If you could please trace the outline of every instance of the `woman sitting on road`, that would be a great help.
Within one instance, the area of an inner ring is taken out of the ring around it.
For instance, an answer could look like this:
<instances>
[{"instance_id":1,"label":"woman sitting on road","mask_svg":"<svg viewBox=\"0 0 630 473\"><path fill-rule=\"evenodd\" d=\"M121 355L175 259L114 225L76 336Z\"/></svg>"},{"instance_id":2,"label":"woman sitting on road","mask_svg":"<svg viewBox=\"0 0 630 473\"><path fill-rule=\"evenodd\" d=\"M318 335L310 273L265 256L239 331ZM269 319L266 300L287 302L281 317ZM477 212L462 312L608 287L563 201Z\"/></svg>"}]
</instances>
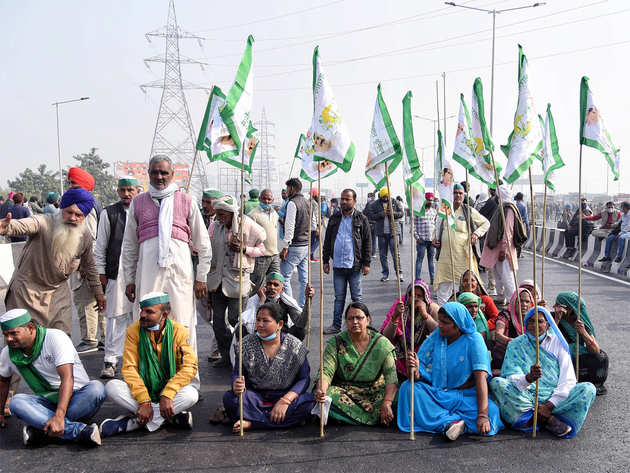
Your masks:
<instances>
[{"instance_id":1,"label":"woman sitting on road","mask_svg":"<svg viewBox=\"0 0 630 473\"><path fill-rule=\"evenodd\" d=\"M239 409L239 395L243 392L243 428L284 428L303 422L310 417L310 413L315 404L311 393L307 392L310 382L310 372L305 345L294 336L281 332L287 322L276 304L266 303L258 308L256 315L256 333L243 337L243 376L238 378L238 366L234 369L232 389L224 393L223 400L225 412L234 423L232 432L236 433L240 430ZM216 422L223 422L218 411L212 419Z\"/></svg>"},{"instance_id":2,"label":"woman sitting on road","mask_svg":"<svg viewBox=\"0 0 630 473\"><path fill-rule=\"evenodd\" d=\"M523 280L519 286L519 288L523 288L528 290L531 294L531 295L535 297L536 303L537 306L546 307L546 301L543 299L541 299L541 293L537 284L534 286L534 281L530 279L525 279L527 280Z\"/></svg>"},{"instance_id":3,"label":"woman sitting on road","mask_svg":"<svg viewBox=\"0 0 630 473\"><path fill-rule=\"evenodd\" d=\"M488 324L489 331L495 331L495 322L499 312L492 298L488 294L481 281L477 275L472 270L466 270L462 275L458 295L464 292L470 292L477 295L481 298L481 306L480 308L483 313Z\"/></svg>"},{"instance_id":4,"label":"woman sitting on road","mask_svg":"<svg viewBox=\"0 0 630 473\"><path fill-rule=\"evenodd\" d=\"M511 295L507 310L502 310L496 320L496 328L494 336L494 341L490 347L492 358L492 369L501 369L506 350L511 340L523 334L524 332L520 321L524 319L528 310L533 307L533 298L531 294L527 289L520 288Z\"/></svg>"},{"instance_id":5,"label":"woman sitting on road","mask_svg":"<svg viewBox=\"0 0 630 473\"><path fill-rule=\"evenodd\" d=\"M457 302L463 304L469 312L474 321L477 330L482 336L487 345L490 338L490 333L488 324L483 313L480 309L481 303L481 298L475 294L468 292L462 292L458 297Z\"/></svg>"},{"instance_id":6,"label":"woman sitting on road","mask_svg":"<svg viewBox=\"0 0 630 473\"><path fill-rule=\"evenodd\" d=\"M414 394L414 431L442 433L450 440L455 440L464 432L476 433L484 435L494 435L503 428L497 405L488 396L487 378L490 374L490 366L487 348L481 336L477 331L473 319L462 304L455 302L448 302L439 310L439 329L434 331L419 349L417 355L410 351L409 364L415 373ZM410 383L408 379L400 386L397 417L399 429L406 432L410 432Z\"/></svg>"},{"instance_id":7,"label":"woman sitting on road","mask_svg":"<svg viewBox=\"0 0 630 473\"><path fill-rule=\"evenodd\" d=\"M378 423L389 424L393 419L392 405L397 391L397 378L393 346L387 339L369 326L371 319L368 308L361 302L353 302L347 308L345 314L347 329L328 340L323 358L323 378L318 381L314 400L323 403L328 395L332 400L328 416L333 419L353 425L374 425Z\"/></svg>"},{"instance_id":8,"label":"woman sitting on road","mask_svg":"<svg viewBox=\"0 0 630 473\"><path fill-rule=\"evenodd\" d=\"M405 346L411 348L411 325L410 306L412 285L410 283L401 303L398 298L390 309L381 328L380 332L395 346L396 366L400 382L407 379L406 353ZM438 326L437 317L439 306L431 300L429 286L421 279L416 279L414 283L415 311L414 343L413 350L416 351L424 341ZM403 336L403 326L405 331Z\"/></svg>"},{"instance_id":9,"label":"woman sitting on road","mask_svg":"<svg viewBox=\"0 0 630 473\"><path fill-rule=\"evenodd\" d=\"M607 379L609 360L607 355L599 346L596 340L594 328L589 316L583 299L580 299L580 321L577 320L578 296L575 292L563 292L557 295L554 307L554 317L559 328L568 343L572 359L575 360L576 352L576 333L579 333L579 371L578 382L588 381L594 384L597 390L597 396L607 393L604 383Z\"/></svg>"}]
</instances>

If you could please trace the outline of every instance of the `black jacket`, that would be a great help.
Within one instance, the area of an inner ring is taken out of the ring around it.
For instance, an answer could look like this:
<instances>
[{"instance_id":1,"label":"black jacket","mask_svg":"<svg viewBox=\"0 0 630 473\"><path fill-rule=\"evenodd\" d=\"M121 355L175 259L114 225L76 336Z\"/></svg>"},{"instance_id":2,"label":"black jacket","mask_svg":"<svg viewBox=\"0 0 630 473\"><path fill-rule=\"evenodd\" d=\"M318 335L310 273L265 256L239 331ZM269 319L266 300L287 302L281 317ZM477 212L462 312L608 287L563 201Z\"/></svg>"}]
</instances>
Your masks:
<instances>
[{"instance_id":1,"label":"black jacket","mask_svg":"<svg viewBox=\"0 0 630 473\"><path fill-rule=\"evenodd\" d=\"M389 206L389 204L379 198L369 204L365 209L365 216L371 221L375 222L375 232L377 236L384 235L384 221L385 217L381 216L385 205ZM404 215L403 210L401 205L395 198L392 202L393 213L394 219L401 219ZM387 216L388 220L391 217ZM392 232L390 228L390 235Z\"/></svg>"},{"instance_id":2,"label":"black jacket","mask_svg":"<svg viewBox=\"0 0 630 473\"><path fill-rule=\"evenodd\" d=\"M365 266L369 267L371 262L371 253L372 249L371 236L371 229L367 217L361 212L355 208L352 220L352 230L353 238L354 258L353 269L358 270ZM342 216L341 212L330 217L326 230L323 248L323 264L328 264L329 259L333 258L334 245L341 221Z\"/></svg>"}]
</instances>

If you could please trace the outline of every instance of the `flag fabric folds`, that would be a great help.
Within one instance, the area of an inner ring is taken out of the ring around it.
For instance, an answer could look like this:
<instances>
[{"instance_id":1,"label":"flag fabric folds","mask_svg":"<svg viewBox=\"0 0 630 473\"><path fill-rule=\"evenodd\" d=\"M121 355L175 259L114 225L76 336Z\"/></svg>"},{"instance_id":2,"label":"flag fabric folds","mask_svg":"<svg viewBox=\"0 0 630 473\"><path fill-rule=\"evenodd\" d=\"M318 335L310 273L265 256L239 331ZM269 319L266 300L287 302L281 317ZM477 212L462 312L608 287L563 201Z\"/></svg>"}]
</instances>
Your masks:
<instances>
[{"instance_id":1,"label":"flag fabric folds","mask_svg":"<svg viewBox=\"0 0 630 473\"><path fill-rule=\"evenodd\" d=\"M314 108L311 126L306 137L305 152L315 161L328 161L337 166L347 173L350 169L355 155L355 146L350 137L337 104L334 97L332 89L322 68L320 62L318 47L316 47L313 54L313 102Z\"/></svg>"},{"instance_id":2,"label":"flag fabric folds","mask_svg":"<svg viewBox=\"0 0 630 473\"><path fill-rule=\"evenodd\" d=\"M551 111L551 105L547 104L546 116L543 125L543 143L542 152L544 179L548 188L554 191L553 176L554 171L564 166L564 163L559 153L559 149L554 120ZM541 120L542 122L542 117L539 116Z\"/></svg>"},{"instance_id":3,"label":"flag fabric folds","mask_svg":"<svg viewBox=\"0 0 630 473\"><path fill-rule=\"evenodd\" d=\"M533 97L529 88L528 65L527 58L519 44L518 95L517 107L514 117L514 127L509 136L507 145L500 147L508 158L503 177L510 184L519 179L523 172L527 171L542 148L542 138L537 116L534 106Z\"/></svg>"},{"instance_id":4,"label":"flag fabric folds","mask_svg":"<svg viewBox=\"0 0 630 473\"><path fill-rule=\"evenodd\" d=\"M494 145L491 138L490 133L486 125L483 95L483 90L482 83L480 78L476 78L473 85L473 91L471 109L472 118L471 127L471 134L473 142L475 145L475 153L483 158L488 164L492 164L492 160L490 154L494 149ZM501 172L497 161L497 173Z\"/></svg>"},{"instance_id":5,"label":"flag fabric folds","mask_svg":"<svg viewBox=\"0 0 630 473\"><path fill-rule=\"evenodd\" d=\"M408 206L413 209L413 214L423 218L425 211L425 194L423 174L415 147L415 143L411 109L411 102L412 92L409 90L402 100L403 108L403 176L405 184L405 193Z\"/></svg>"},{"instance_id":6,"label":"flag fabric folds","mask_svg":"<svg viewBox=\"0 0 630 473\"><path fill-rule=\"evenodd\" d=\"M328 161L314 161L312 156L306 153L306 137L304 134L300 134L294 157L301 160L301 166L300 177L310 182L315 182L318 178L318 167L320 172L320 178L322 179L331 175L337 172L338 168Z\"/></svg>"},{"instance_id":7,"label":"flag fabric folds","mask_svg":"<svg viewBox=\"0 0 630 473\"><path fill-rule=\"evenodd\" d=\"M580 91L580 143L587 146L597 149L603 154L611 169L615 181L619 179L620 159L620 149L615 146L605 125L599 109L596 105L591 91L589 87L588 77L582 77Z\"/></svg>"},{"instance_id":8,"label":"flag fabric folds","mask_svg":"<svg viewBox=\"0 0 630 473\"><path fill-rule=\"evenodd\" d=\"M439 182L437 185L438 195L440 199L440 204L437 212L438 216L446 220L449 225L455 230L455 222L452 214L453 202L453 196L454 180L453 167L446 155L443 137L441 132L438 128L437 134L438 140L438 148L436 158L436 162L439 166L440 171L439 178Z\"/></svg>"}]
</instances>

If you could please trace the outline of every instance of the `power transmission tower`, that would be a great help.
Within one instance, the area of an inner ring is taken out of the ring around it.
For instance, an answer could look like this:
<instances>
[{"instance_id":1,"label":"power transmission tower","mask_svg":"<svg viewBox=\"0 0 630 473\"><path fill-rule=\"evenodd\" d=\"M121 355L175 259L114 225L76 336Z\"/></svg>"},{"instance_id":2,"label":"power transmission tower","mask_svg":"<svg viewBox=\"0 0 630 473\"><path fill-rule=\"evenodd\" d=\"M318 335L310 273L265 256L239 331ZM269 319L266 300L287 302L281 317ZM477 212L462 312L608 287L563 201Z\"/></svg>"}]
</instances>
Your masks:
<instances>
[{"instance_id":1,"label":"power transmission tower","mask_svg":"<svg viewBox=\"0 0 630 473\"><path fill-rule=\"evenodd\" d=\"M194 170L192 169L195 143L193 128L184 90L198 89L208 90L182 79L181 64L189 65L194 64L204 67L205 63L180 55L179 44L179 39L196 39L200 45L204 38L180 29L177 23L174 4L174 0L170 0L166 25L145 35L150 43L152 38L165 38L165 54L152 57L144 60L146 67L151 63L164 63L164 78L140 86L144 93L148 87L162 89L162 95L153 138L150 156L161 154L167 155L176 163L188 164L188 170L194 174L191 183L191 189L193 193L199 195L203 188L207 187L206 160L202 156L198 156Z\"/></svg>"},{"instance_id":2,"label":"power transmission tower","mask_svg":"<svg viewBox=\"0 0 630 473\"><path fill-rule=\"evenodd\" d=\"M254 127L258 129L259 143L257 152L253 163L252 176L254 185L260 188L272 188L277 184L278 178L278 171L276 162L276 158L272 155L272 151L276 149L273 143L274 137L275 123L271 122L267 119L265 108L263 107L260 121L254 122Z\"/></svg>"}]
</instances>

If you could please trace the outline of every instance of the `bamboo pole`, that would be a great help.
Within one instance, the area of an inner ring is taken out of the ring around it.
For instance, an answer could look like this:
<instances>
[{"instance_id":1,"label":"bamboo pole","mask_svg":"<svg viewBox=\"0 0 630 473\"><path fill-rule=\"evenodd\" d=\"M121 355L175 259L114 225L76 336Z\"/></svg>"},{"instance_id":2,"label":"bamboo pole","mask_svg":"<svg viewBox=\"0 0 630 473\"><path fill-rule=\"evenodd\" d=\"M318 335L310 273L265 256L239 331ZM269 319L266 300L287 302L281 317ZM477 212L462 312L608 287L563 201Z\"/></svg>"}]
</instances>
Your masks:
<instances>
[{"instance_id":1,"label":"bamboo pole","mask_svg":"<svg viewBox=\"0 0 630 473\"><path fill-rule=\"evenodd\" d=\"M413 189L411 184L409 184L409 206L411 218L410 220L411 238L412 243L411 248L411 277L412 284L411 288L410 313L411 320L410 327L411 350L415 351L415 277L416 267L415 248L416 244L414 234L414 219L413 196ZM415 372L409 370L407 364L407 373L410 385L410 440L415 440L414 390ZM408 360L409 354L405 352L405 359Z\"/></svg>"},{"instance_id":2,"label":"bamboo pole","mask_svg":"<svg viewBox=\"0 0 630 473\"><path fill-rule=\"evenodd\" d=\"M471 216L472 210L469 205L467 216L468 238L468 262L469 270L472 274L473 245L472 240L472 233ZM465 199L467 200L466 204L470 202L469 183L469 174L467 168L465 172L466 182L466 192Z\"/></svg>"},{"instance_id":3,"label":"bamboo pole","mask_svg":"<svg viewBox=\"0 0 630 473\"><path fill-rule=\"evenodd\" d=\"M319 309L319 320L320 342L320 355L319 378L321 384L323 377L323 354L324 350L323 337L323 327L324 323L323 318L323 263L322 246L320 242L319 251L319 272L320 286ZM320 438L324 438L324 403L320 403ZM321 236L321 206L320 204L319 209L318 230ZM318 189L321 189L321 172L318 165Z\"/></svg>"},{"instance_id":4,"label":"bamboo pole","mask_svg":"<svg viewBox=\"0 0 630 473\"><path fill-rule=\"evenodd\" d=\"M534 307L535 329L536 343L536 365L539 366L540 362L540 353L539 328L537 319L538 315L537 304L538 303L536 291L537 271L536 264L537 252L536 243L537 245L535 218L533 183L531 165L528 169L529 176L530 194L531 208L532 232L533 268L533 281L534 289L532 292ZM532 437L536 438L538 409L539 387L539 381L537 378L535 385L535 395ZM543 242L545 238L545 236L543 232ZM527 327L523 327L524 332Z\"/></svg>"},{"instance_id":5,"label":"bamboo pole","mask_svg":"<svg viewBox=\"0 0 630 473\"><path fill-rule=\"evenodd\" d=\"M190 172L185 189L186 193L189 193L191 182L194 171L197 158L198 150L195 148L194 156Z\"/></svg>"},{"instance_id":6,"label":"bamboo pole","mask_svg":"<svg viewBox=\"0 0 630 473\"><path fill-rule=\"evenodd\" d=\"M578 293L577 316L577 321L580 322L581 312L581 303L582 281L582 220L583 218L582 205L582 152L583 147L580 143L579 160L579 166L578 189L579 199L578 206ZM579 333L576 329L576 346L575 363L576 381L579 382Z\"/></svg>"},{"instance_id":7,"label":"bamboo pole","mask_svg":"<svg viewBox=\"0 0 630 473\"><path fill-rule=\"evenodd\" d=\"M312 182L310 182L309 187L309 233L308 242L307 275L307 284L311 284L311 246L312 238L311 234L312 232L311 228L312 224L312 197L313 189ZM311 316L311 299L306 296L307 321L306 340L306 347L308 348L310 344ZM320 245L321 247L321 240ZM320 206L321 209L321 203Z\"/></svg>"},{"instance_id":8,"label":"bamboo pole","mask_svg":"<svg viewBox=\"0 0 630 473\"><path fill-rule=\"evenodd\" d=\"M239 337L239 364L238 368L239 378L242 378L243 356L242 350L243 346L242 342L243 338L242 324L243 300L243 252L241 248L239 252ZM244 143L241 149L240 195L239 226L239 245L243 246L243 231L244 209L245 202L243 197L244 187ZM243 392L239 396L239 426L240 424L239 434L242 438L244 434L243 421Z\"/></svg>"},{"instance_id":9,"label":"bamboo pole","mask_svg":"<svg viewBox=\"0 0 630 473\"><path fill-rule=\"evenodd\" d=\"M541 300L545 300L544 299L545 286L544 281L545 259L546 255L546 237L547 199L547 184L545 180L544 187L543 212L543 219L542 228L543 236L541 256L542 257L541 264L541 292L540 296ZM535 220L534 222L532 218L533 224L535 226Z\"/></svg>"}]
</instances>

